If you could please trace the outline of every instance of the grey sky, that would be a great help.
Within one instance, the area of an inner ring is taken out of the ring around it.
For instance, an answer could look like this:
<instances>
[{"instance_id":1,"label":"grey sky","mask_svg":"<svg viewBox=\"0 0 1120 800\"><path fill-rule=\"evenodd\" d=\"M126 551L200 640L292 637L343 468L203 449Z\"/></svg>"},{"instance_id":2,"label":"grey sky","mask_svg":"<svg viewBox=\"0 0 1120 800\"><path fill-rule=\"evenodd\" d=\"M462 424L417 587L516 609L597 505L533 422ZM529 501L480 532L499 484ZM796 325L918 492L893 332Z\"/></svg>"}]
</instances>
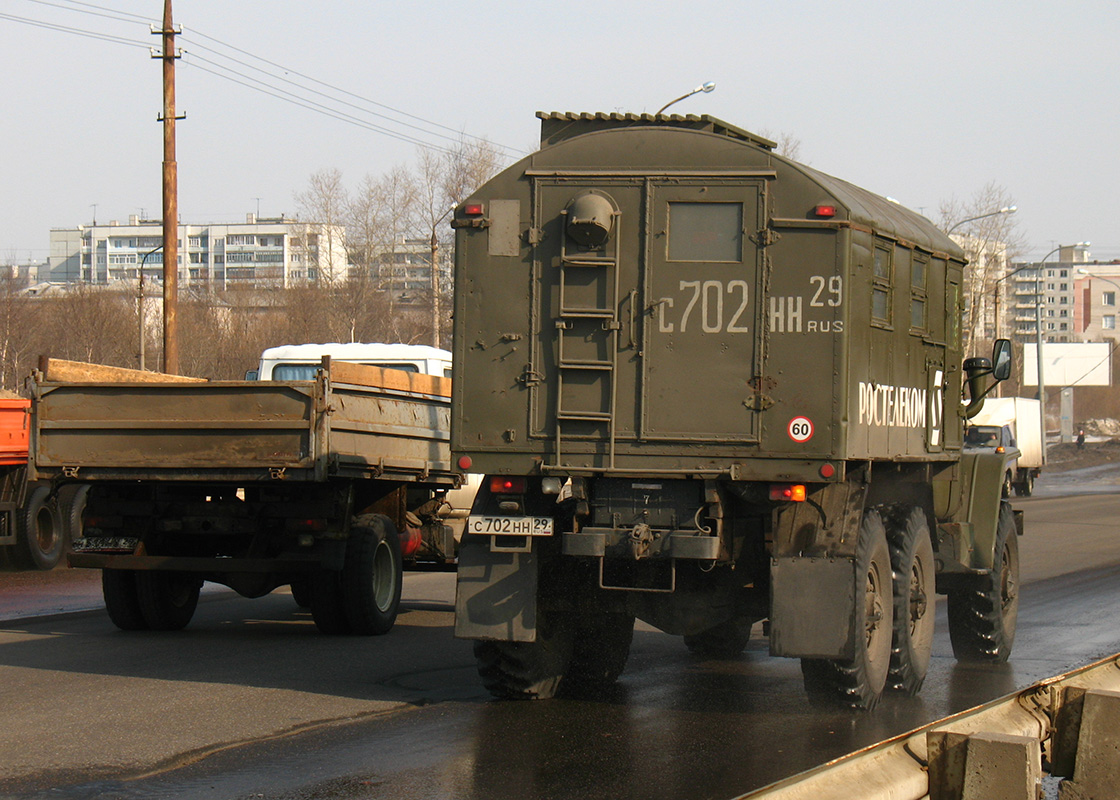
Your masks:
<instances>
[{"instance_id":1,"label":"grey sky","mask_svg":"<svg viewBox=\"0 0 1120 800\"><path fill-rule=\"evenodd\" d=\"M1095 259L1120 258L1120 229L1111 221L1113 192L1120 183L1120 91L1120 3L1102 2L778 2L512 2L379 2L375 0L175 0L175 19L184 29L178 73L179 143L180 217L189 223L237 221L258 210L265 216L296 212L294 197L315 170L338 167L348 185L415 159L415 145L272 97L210 74L216 62L289 91L291 87L216 55L215 49L254 66L268 67L226 44L335 87L450 128L527 152L538 138L537 110L650 112L705 80L717 81L717 90L682 101L673 111L711 114L750 130L794 135L801 143L801 160L935 217L942 200L968 199L989 181L1003 186L1019 206L1017 220L1036 259L1055 245L1091 239ZM160 216L161 132L160 66L145 49L160 45L137 15L159 22L163 0L0 0L5 107L0 132L5 210L0 216L0 260L46 259L51 229L99 220ZM442 140L344 106L364 102L335 93L330 108L435 144ZM140 46L102 41L30 25L14 17L120 37ZM395 119L421 124L382 108L373 108Z\"/></svg>"}]
</instances>

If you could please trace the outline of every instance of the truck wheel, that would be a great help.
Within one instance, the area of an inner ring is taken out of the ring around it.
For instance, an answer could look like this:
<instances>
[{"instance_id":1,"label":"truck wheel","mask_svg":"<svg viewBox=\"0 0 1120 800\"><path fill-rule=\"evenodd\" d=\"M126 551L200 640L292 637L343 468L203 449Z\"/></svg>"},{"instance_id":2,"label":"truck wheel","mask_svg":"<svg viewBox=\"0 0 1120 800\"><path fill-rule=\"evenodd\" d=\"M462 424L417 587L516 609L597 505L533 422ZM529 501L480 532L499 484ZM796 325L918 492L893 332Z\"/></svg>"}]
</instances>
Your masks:
<instances>
[{"instance_id":1,"label":"truck wheel","mask_svg":"<svg viewBox=\"0 0 1120 800\"><path fill-rule=\"evenodd\" d=\"M1029 472L1026 473L1022 481L1015 485L1015 491L1018 496L1030 497L1033 493L1034 476Z\"/></svg>"},{"instance_id":2,"label":"truck wheel","mask_svg":"<svg viewBox=\"0 0 1120 800\"><path fill-rule=\"evenodd\" d=\"M185 573L162 571L134 572L140 610L149 628L158 631L171 631L180 630L188 624L193 616L200 594L201 580Z\"/></svg>"},{"instance_id":3,"label":"truck wheel","mask_svg":"<svg viewBox=\"0 0 1120 800\"><path fill-rule=\"evenodd\" d=\"M29 490L25 505L15 512L17 537L14 554L17 565L26 569L50 570L58 565L66 548L66 539L56 503L50 499L50 486L40 485Z\"/></svg>"},{"instance_id":4,"label":"truck wheel","mask_svg":"<svg viewBox=\"0 0 1120 800\"><path fill-rule=\"evenodd\" d=\"M311 606L311 595L310 578L304 576L291 580L290 589L293 599L298 606L303 609L309 609Z\"/></svg>"},{"instance_id":5,"label":"truck wheel","mask_svg":"<svg viewBox=\"0 0 1120 800\"><path fill-rule=\"evenodd\" d=\"M387 633L393 626L398 612L402 589L403 573L400 539L391 519L381 515L368 515L360 518L352 528L341 578L342 594L345 600L345 613L352 633L360 635L379 635Z\"/></svg>"},{"instance_id":6,"label":"truck wheel","mask_svg":"<svg viewBox=\"0 0 1120 800\"><path fill-rule=\"evenodd\" d=\"M102 569L102 588L107 612L114 625L123 631L134 631L147 630L149 627L142 612L137 592L136 572L124 570Z\"/></svg>"},{"instance_id":7,"label":"truck wheel","mask_svg":"<svg viewBox=\"0 0 1120 800\"><path fill-rule=\"evenodd\" d=\"M855 656L852 660L803 659L801 663L805 687L811 702L824 705L838 705L871 710L878 704L886 684L891 657L892 629L892 600L890 554L882 518L878 510L866 510L861 524L855 561L856 599L853 624L856 633Z\"/></svg>"},{"instance_id":8,"label":"truck wheel","mask_svg":"<svg viewBox=\"0 0 1120 800\"><path fill-rule=\"evenodd\" d=\"M1019 559L1017 533L1013 512L1009 503L1001 502L995 546L995 556L992 571L979 579L979 583L970 590L960 590L948 593L948 620L954 655L959 661L1002 663L1007 661L1014 641L1019 603Z\"/></svg>"},{"instance_id":9,"label":"truck wheel","mask_svg":"<svg viewBox=\"0 0 1120 800\"><path fill-rule=\"evenodd\" d=\"M319 632L329 635L341 635L350 633L350 627L345 611L345 601L342 593L340 573L334 570L320 569L312 573L309 579L309 600L312 617Z\"/></svg>"},{"instance_id":10,"label":"truck wheel","mask_svg":"<svg viewBox=\"0 0 1120 800\"><path fill-rule=\"evenodd\" d=\"M1012 475L1010 471L1006 471L1001 488L1001 497L1005 499L1010 497L1012 493L1013 481Z\"/></svg>"},{"instance_id":11,"label":"truck wheel","mask_svg":"<svg viewBox=\"0 0 1120 800\"><path fill-rule=\"evenodd\" d=\"M927 518L922 508L913 507L907 516L892 524L888 535L893 576L893 624L890 666L887 684L891 689L913 696L918 693L924 681L930 660L934 633L935 569L934 556Z\"/></svg>"},{"instance_id":12,"label":"truck wheel","mask_svg":"<svg viewBox=\"0 0 1120 800\"><path fill-rule=\"evenodd\" d=\"M575 645L575 628L567 621L539 610L538 616L537 637L536 642L520 642L477 640L473 646L480 676L487 690L496 697L504 699L532 700L552 698L556 693L569 667Z\"/></svg>"},{"instance_id":13,"label":"truck wheel","mask_svg":"<svg viewBox=\"0 0 1120 800\"><path fill-rule=\"evenodd\" d=\"M626 613L599 613L584 615L578 619L572 655L564 681L564 686L589 687L600 687L614 684L625 669L632 642L635 617Z\"/></svg>"},{"instance_id":14,"label":"truck wheel","mask_svg":"<svg viewBox=\"0 0 1120 800\"><path fill-rule=\"evenodd\" d=\"M746 649L750 637L751 623L749 619L732 619L698 634L684 636L684 643L690 652L697 656L724 659L736 658Z\"/></svg>"},{"instance_id":15,"label":"truck wheel","mask_svg":"<svg viewBox=\"0 0 1120 800\"><path fill-rule=\"evenodd\" d=\"M90 488L88 484L68 484L60 489L58 495L58 502L59 516L63 527L66 543L70 544L81 537L83 532L83 525L82 520Z\"/></svg>"}]
</instances>

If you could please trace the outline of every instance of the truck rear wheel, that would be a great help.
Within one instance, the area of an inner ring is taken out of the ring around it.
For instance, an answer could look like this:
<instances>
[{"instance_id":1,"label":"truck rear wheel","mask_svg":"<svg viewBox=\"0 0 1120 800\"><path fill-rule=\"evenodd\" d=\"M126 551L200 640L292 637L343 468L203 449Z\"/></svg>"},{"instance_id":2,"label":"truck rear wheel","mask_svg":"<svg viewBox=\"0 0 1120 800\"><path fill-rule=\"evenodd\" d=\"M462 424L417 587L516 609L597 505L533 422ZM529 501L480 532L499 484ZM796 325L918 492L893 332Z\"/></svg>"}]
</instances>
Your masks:
<instances>
[{"instance_id":1,"label":"truck rear wheel","mask_svg":"<svg viewBox=\"0 0 1120 800\"><path fill-rule=\"evenodd\" d=\"M872 509L865 511L860 529L855 562L856 598L853 625L856 634L855 657L850 660L803 659L801 663L805 687L811 702L824 705L839 705L870 710L878 704L886 684L891 657L892 629L892 597L891 562L885 529L880 512Z\"/></svg>"},{"instance_id":2,"label":"truck rear wheel","mask_svg":"<svg viewBox=\"0 0 1120 800\"><path fill-rule=\"evenodd\" d=\"M135 572L136 589L141 612L149 628L158 631L171 631L180 630L188 624L193 616L200 594L201 580L186 573L163 571Z\"/></svg>"},{"instance_id":3,"label":"truck rear wheel","mask_svg":"<svg viewBox=\"0 0 1120 800\"><path fill-rule=\"evenodd\" d=\"M1023 479L1014 486L1017 496L1030 497L1033 493L1034 476L1029 471L1025 471Z\"/></svg>"},{"instance_id":4,"label":"truck rear wheel","mask_svg":"<svg viewBox=\"0 0 1120 800\"><path fill-rule=\"evenodd\" d=\"M893 629L890 667L887 685L893 690L912 695L918 694L924 681L930 661L934 632L935 564L927 517L922 509L914 507L892 522L888 535L893 576Z\"/></svg>"},{"instance_id":5,"label":"truck rear wheel","mask_svg":"<svg viewBox=\"0 0 1120 800\"><path fill-rule=\"evenodd\" d=\"M396 529L391 520L383 515L368 515L359 518L352 528L341 579L342 594L345 600L345 613L352 633L360 635L379 635L387 633L393 626L398 613L403 581L403 570L400 540Z\"/></svg>"},{"instance_id":6,"label":"truck rear wheel","mask_svg":"<svg viewBox=\"0 0 1120 800\"><path fill-rule=\"evenodd\" d=\"M17 540L13 554L18 566L26 569L51 570L60 562L67 545L66 537L56 502L50 498L50 486L40 485L29 489L26 504L15 512Z\"/></svg>"},{"instance_id":7,"label":"truck rear wheel","mask_svg":"<svg viewBox=\"0 0 1120 800\"><path fill-rule=\"evenodd\" d=\"M553 698L569 668L575 644L575 628L569 621L538 610L537 640L533 642L521 642L478 640L474 642L474 653L477 661L479 674L486 688L493 696L504 699L532 700Z\"/></svg>"},{"instance_id":8,"label":"truck rear wheel","mask_svg":"<svg viewBox=\"0 0 1120 800\"><path fill-rule=\"evenodd\" d=\"M102 586L106 609L110 619L117 628L126 631L148 630L149 626L142 612L137 591L136 572L125 570L102 569Z\"/></svg>"},{"instance_id":9,"label":"truck rear wheel","mask_svg":"<svg viewBox=\"0 0 1120 800\"><path fill-rule=\"evenodd\" d=\"M950 592L948 596L948 620L954 655L960 661L1002 663L1007 661L1014 641L1019 603L1019 559L1017 533L1013 511L1009 503L1001 502L997 530L993 568L988 575L981 576L974 587Z\"/></svg>"},{"instance_id":10,"label":"truck rear wheel","mask_svg":"<svg viewBox=\"0 0 1120 800\"><path fill-rule=\"evenodd\" d=\"M590 688L606 686L615 683L625 669L632 642L635 619L633 615L625 613L584 614L577 621L572 655L564 681L565 686L571 685Z\"/></svg>"}]
</instances>

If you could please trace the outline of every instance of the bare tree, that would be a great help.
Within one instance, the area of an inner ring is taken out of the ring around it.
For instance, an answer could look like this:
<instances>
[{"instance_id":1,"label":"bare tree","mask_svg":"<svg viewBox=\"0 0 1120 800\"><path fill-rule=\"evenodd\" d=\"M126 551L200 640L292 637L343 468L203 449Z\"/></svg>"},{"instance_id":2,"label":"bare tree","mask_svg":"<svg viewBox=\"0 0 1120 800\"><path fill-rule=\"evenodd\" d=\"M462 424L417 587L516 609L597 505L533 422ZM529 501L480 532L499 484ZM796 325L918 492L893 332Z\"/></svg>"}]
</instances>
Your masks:
<instances>
[{"instance_id":1,"label":"bare tree","mask_svg":"<svg viewBox=\"0 0 1120 800\"><path fill-rule=\"evenodd\" d=\"M340 240L340 231L344 230L348 201L347 192L343 184L341 171L334 169L324 169L311 175L307 189L295 195L303 221L307 222L317 236L319 281L330 285L344 280L346 276L345 242ZM315 251L308 242L308 253Z\"/></svg>"},{"instance_id":2,"label":"bare tree","mask_svg":"<svg viewBox=\"0 0 1120 800\"><path fill-rule=\"evenodd\" d=\"M965 352L985 353L992 340L1007 332L1006 322L1008 305L1003 299L1008 287L1004 283L1011 263L1025 251L1026 239L1013 215L991 213L1014 205L1014 200L1004 187L990 181L965 202L955 198L942 202L939 208L940 226L950 232L968 256L969 264L966 268L964 291L967 303L963 328Z\"/></svg>"}]
</instances>

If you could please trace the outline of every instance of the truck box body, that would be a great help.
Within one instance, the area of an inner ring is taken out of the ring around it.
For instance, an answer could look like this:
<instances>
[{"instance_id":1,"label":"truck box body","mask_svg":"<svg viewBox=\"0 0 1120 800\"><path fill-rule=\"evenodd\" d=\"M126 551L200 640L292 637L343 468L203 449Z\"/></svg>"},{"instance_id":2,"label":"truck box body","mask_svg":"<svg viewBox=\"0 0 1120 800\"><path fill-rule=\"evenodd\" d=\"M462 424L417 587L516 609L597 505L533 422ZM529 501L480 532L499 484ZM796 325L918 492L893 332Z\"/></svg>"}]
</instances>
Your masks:
<instances>
[{"instance_id":1,"label":"truck box body","mask_svg":"<svg viewBox=\"0 0 1120 800\"><path fill-rule=\"evenodd\" d=\"M980 412L969 420L969 425L984 426L1001 426L1006 425L1010 427L1020 453L1018 460L1018 468L1042 468L1045 464L1045 451L1043 444L1039 400L1017 397L1003 397L1001 398L987 398Z\"/></svg>"},{"instance_id":2,"label":"truck box body","mask_svg":"<svg viewBox=\"0 0 1120 800\"><path fill-rule=\"evenodd\" d=\"M840 481L849 460L953 460L962 440L955 410L960 387L960 337L957 319L963 259L960 249L927 220L869 192L776 155L750 134L716 121L648 128L638 151L632 145L641 122L620 114L600 121L546 114L544 148L486 186L484 228L459 218L457 289L453 450L470 455L476 470L517 473L557 469L651 472L666 470L750 478L817 479L826 463ZM598 196L613 230L601 248L579 248L565 232L573 202L587 194Z\"/></svg>"}]
</instances>

